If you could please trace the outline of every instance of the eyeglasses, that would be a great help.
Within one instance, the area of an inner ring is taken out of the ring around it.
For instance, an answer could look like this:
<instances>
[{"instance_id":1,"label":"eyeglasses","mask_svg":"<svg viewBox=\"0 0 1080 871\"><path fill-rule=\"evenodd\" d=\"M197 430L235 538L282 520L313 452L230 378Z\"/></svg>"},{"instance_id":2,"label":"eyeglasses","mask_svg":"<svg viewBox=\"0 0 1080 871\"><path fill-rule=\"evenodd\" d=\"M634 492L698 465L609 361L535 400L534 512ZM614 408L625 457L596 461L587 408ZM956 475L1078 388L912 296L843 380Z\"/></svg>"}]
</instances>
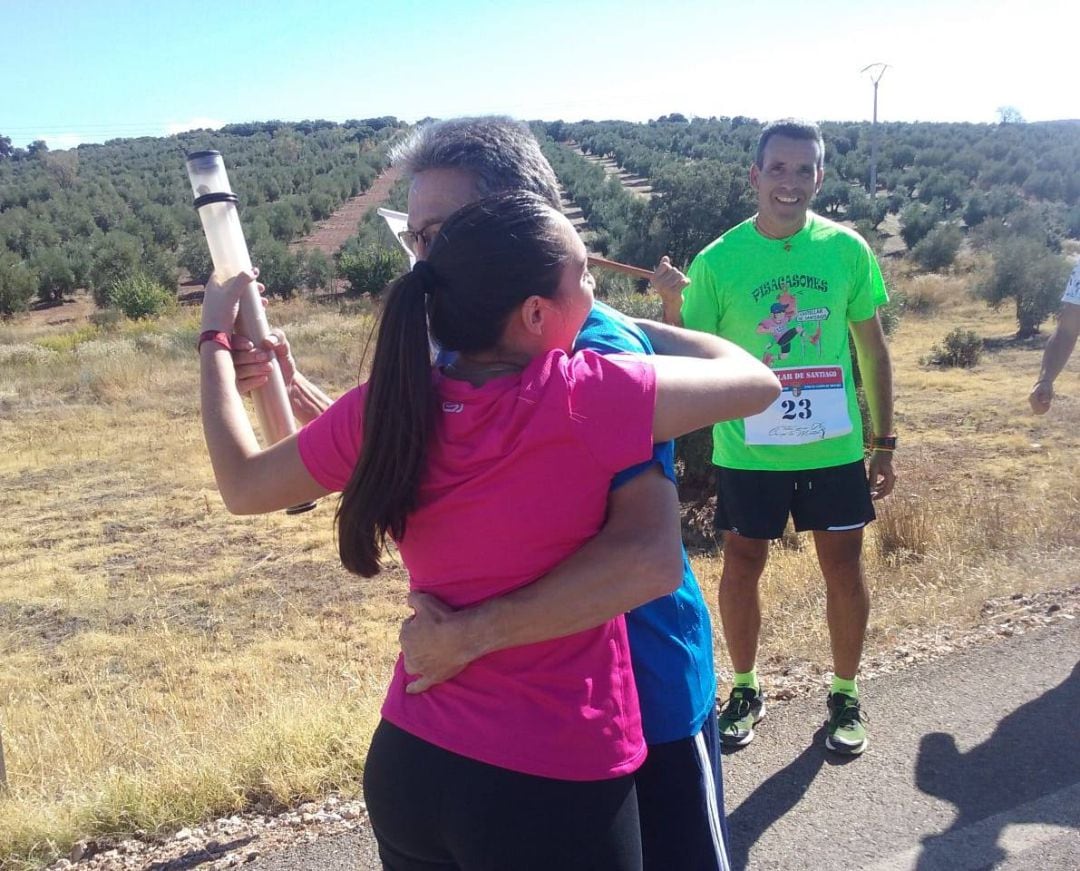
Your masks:
<instances>
[{"instance_id":1,"label":"eyeglasses","mask_svg":"<svg viewBox=\"0 0 1080 871\"><path fill-rule=\"evenodd\" d=\"M442 226L443 221L439 220L428 224L419 230L413 230L409 229L402 231L397 234L403 245L413 254L417 256L431 247Z\"/></svg>"}]
</instances>

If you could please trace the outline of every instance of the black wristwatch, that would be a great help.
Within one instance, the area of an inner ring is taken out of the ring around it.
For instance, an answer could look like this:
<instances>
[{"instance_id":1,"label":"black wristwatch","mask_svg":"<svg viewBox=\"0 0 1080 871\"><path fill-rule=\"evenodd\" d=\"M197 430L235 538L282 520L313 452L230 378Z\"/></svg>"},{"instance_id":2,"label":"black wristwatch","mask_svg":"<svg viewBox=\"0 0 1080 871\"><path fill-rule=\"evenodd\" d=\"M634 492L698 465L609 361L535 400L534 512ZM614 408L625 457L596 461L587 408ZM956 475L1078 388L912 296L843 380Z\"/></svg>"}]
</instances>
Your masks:
<instances>
[{"instance_id":1,"label":"black wristwatch","mask_svg":"<svg viewBox=\"0 0 1080 871\"><path fill-rule=\"evenodd\" d=\"M875 450L895 451L897 444L897 437L894 435L886 436L874 436L871 441L871 447Z\"/></svg>"}]
</instances>

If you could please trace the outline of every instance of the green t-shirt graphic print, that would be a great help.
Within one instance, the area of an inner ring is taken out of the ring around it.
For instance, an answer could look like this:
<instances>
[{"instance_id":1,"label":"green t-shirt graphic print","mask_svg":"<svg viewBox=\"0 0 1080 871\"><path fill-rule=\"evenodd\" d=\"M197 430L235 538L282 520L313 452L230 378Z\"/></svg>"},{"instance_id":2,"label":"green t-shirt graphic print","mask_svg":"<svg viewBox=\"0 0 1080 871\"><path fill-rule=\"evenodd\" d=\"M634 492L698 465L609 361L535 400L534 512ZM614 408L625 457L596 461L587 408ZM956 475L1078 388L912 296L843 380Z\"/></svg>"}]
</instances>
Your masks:
<instances>
[{"instance_id":1,"label":"green t-shirt graphic print","mask_svg":"<svg viewBox=\"0 0 1080 871\"><path fill-rule=\"evenodd\" d=\"M682 312L685 326L729 338L771 367L782 381L783 394L768 410L752 418L715 425L713 463L735 469L794 470L830 467L856 461L863 457L863 439L848 342L848 324L874 317L877 307L888 302L883 280L874 255L859 234L809 212L806 227L786 240L767 239L758 233L751 219L737 225L702 251L691 264Z\"/></svg>"}]
</instances>

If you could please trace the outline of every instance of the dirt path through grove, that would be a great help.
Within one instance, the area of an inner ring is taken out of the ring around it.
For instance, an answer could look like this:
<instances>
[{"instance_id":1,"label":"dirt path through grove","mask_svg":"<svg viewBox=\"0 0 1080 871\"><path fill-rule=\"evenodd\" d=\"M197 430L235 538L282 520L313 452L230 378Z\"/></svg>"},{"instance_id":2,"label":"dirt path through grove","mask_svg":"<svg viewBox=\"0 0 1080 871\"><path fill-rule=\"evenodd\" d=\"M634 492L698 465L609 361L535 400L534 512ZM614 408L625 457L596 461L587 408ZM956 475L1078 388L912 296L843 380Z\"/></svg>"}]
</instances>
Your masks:
<instances>
[{"instance_id":1,"label":"dirt path through grove","mask_svg":"<svg viewBox=\"0 0 1080 871\"><path fill-rule=\"evenodd\" d=\"M608 176L616 178L626 191L646 199L652 198L652 187L649 179L634 174L620 166L614 158L608 157L601 157L584 152L579 145L572 146L576 152L590 162L601 167Z\"/></svg>"},{"instance_id":2,"label":"dirt path through grove","mask_svg":"<svg viewBox=\"0 0 1080 871\"><path fill-rule=\"evenodd\" d=\"M348 200L328 218L317 224L311 233L293 243L290 247L308 250L317 249L330 256L334 255L346 240L356 233L358 224L368 211L386 201L393 185L400 176L400 168L389 167L379 175L368 190L361 194Z\"/></svg>"}]
</instances>

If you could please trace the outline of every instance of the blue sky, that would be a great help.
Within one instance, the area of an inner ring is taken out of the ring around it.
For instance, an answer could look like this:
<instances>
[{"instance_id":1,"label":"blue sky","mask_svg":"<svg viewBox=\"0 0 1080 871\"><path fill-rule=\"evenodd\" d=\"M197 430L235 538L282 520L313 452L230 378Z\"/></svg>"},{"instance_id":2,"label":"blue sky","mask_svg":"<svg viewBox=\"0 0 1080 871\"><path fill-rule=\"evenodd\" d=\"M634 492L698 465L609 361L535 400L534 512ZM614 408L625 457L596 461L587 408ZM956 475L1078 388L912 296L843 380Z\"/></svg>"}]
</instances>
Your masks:
<instances>
[{"instance_id":1,"label":"blue sky","mask_svg":"<svg viewBox=\"0 0 1080 871\"><path fill-rule=\"evenodd\" d=\"M409 121L462 114L504 113L527 119L619 118L640 121L673 111L691 115L802 116L817 120L867 120L872 111L872 85L858 70L874 61L892 64L880 84L879 119L994 121L998 106L1013 105L1030 121L1080 117L1080 74L1076 65L1080 6L1075 0L907 0L852 2L848 0L651 0L551 0L527 3L514 0L325 0L263 2L146 0L0 0L0 132L21 146L42 137L54 148L124 136L163 135L183 129L248 120L396 116Z\"/></svg>"}]
</instances>

